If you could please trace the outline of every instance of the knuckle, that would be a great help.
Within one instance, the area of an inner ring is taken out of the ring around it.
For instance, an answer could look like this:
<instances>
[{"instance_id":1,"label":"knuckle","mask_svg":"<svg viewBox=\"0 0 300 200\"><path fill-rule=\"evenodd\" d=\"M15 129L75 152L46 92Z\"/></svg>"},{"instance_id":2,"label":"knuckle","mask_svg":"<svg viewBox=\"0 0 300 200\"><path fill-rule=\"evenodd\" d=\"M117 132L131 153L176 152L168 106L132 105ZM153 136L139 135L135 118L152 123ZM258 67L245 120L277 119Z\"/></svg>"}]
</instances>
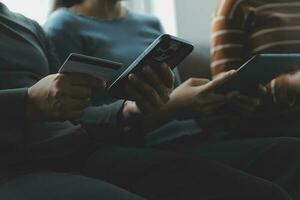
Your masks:
<instances>
[{"instance_id":1,"label":"knuckle","mask_svg":"<svg viewBox=\"0 0 300 200\"><path fill-rule=\"evenodd\" d=\"M64 92L62 90L58 89L57 89L52 92L52 96L56 99L59 99L63 97L64 96Z\"/></svg>"},{"instance_id":2,"label":"knuckle","mask_svg":"<svg viewBox=\"0 0 300 200\"><path fill-rule=\"evenodd\" d=\"M157 95L156 91L153 89L151 89L149 88L147 93L152 97L156 97Z\"/></svg>"},{"instance_id":3,"label":"knuckle","mask_svg":"<svg viewBox=\"0 0 300 200\"><path fill-rule=\"evenodd\" d=\"M208 79L200 79L201 81L205 83L209 83L211 81Z\"/></svg>"},{"instance_id":4,"label":"knuckle","mask_svg":"<svg viewBox=\"0 0 300 200\"><path fill-rule=\"evenodd\" d=\"M59 85L60 85L64 83L66 79L66 75L60 73L58 74L57 75L55 79L56 84Z\"/></svg>"},{"instance_id":5,"label":"knuckle","mask_svg":"<svg viewBox=\"0 0 300 200\"><path fill-rule=\"evenodd\" d=\"M64 102L58 100L54 101L52 108L53 107L55 112L61 112L62 109L64 109L63 103Z\"/></svg>"},{"instance_id":6,"label":"knuckle","mask_svg":"<svg viewBox=\"0 0 300 200\"><path fill-rule=\"evenodd\" d=\"M166 103L170 100L170 97L169 96L165 96L163 99L163 103L165 104Z\"/></svg>"},{"instance_id":7,"label":"knuckle","mask_svg":"<svg viewBox=\"0 0 300 200\"><path fill-rule=\"evenodd\" d=\"M187 81L187 83L191 83L190 84L195 82L195 78L189 78Z\"/></svg>"}]
</instances>

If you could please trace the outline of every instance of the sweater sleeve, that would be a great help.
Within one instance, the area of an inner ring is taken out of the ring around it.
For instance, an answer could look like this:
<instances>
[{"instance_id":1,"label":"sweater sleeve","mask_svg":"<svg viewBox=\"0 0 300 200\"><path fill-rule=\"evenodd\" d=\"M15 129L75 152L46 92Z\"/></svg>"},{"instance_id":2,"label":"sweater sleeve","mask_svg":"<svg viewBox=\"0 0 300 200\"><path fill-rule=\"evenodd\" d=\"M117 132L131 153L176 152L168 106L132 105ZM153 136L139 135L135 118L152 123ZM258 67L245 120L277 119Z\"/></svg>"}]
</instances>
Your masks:
<instances>
[{"instance_id":1,"label":"sweater sleeve","mask_svg":"<svg viewBox=\"0 0 300 200\"><path fill-rule=\"evenodd\" d=\"M98 106L86 108L84 116L81 118L80 122L87 124L102 124L117 125L118 121L119 114L122 109L124 102L123 100L118 100L118 101L105 105Z\"/></svg>"},{"instance_id":2,"label":"sweater sleeve","mask_svg":"<svg viewBox=\"0 0 300 200\"><path fill-rule=\"evenodd\" d=\"M25 116L26 116L25 112L27 93L27 89L25 88L21 88L23 89L16 89L0 90L0 109L2 113L0 116L1 120L7 121L10 120L25 120Z\"/></svg>"},{"instance_id":3,"label":"sweater sleeve","mask_svg":"<svg viewBox=\"0 0 300 200\"><path fill-rule=\"evenodd\" d=\"M291 94L290 90L289 92L289 87L287 79L289 75L285 74L284 74L271 81L271 83L267 85L268 92L272 94L273 100L274 103L284 107L286 107L289 109L292 107L297 107L297 109L300 105L299 104L298 98L296 94Z\"/></svg>"},{"instance_id":4,"label":"sweater sleeve","mask_svg":"<svg viewBox=\"0 0 300 200\"><path fill-rule=\"evenodd\" d=\"M246 45L245 44L245 31L243 27L244 21L243 13L239 6L235 0L222 0L219 5L215 12L214 17L212 23L211 46L211 67L212 75L215 76L222 72L228 71L232 69L238 69L245 60Z\"/></svg>"}]
</instances>

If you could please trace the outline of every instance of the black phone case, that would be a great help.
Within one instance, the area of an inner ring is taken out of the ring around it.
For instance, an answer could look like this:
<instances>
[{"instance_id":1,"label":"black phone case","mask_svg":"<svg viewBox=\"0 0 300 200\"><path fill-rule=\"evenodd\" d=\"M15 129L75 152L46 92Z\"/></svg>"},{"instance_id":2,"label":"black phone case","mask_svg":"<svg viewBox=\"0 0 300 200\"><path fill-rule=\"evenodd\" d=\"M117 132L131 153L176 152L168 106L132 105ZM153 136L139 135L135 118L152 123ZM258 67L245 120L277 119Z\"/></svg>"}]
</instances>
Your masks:
<instances>
[{"instance_id":1,"label":"black phone case","mask_svg":"<svg viewBox=\"0 0 300 200\"><path fill-rule=\"evenodd\" d=\"M164 34L154 41L129 67L123 67L119 72L114 79L109 82L108 91L109 94L114 97L124 99L129 99L126 93L124 88L127 83L127 78L130 73L139 73L142 67L148 65L155 71L164 63L168 64L170 67L174 68L182 62L194 49L193 45L188 42L176 37L170 35Z\"/></svg>"}]
</instances>

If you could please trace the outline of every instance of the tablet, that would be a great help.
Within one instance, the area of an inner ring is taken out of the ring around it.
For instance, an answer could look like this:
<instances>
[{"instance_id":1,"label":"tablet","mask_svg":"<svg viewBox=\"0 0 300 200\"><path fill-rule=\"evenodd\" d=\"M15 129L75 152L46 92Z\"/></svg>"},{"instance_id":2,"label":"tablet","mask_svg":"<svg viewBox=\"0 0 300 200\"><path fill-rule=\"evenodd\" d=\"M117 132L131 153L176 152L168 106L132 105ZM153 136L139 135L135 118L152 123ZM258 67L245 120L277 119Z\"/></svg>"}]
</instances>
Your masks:
<instances>
[{"instance_id":1,"label":"tablet","mask_svg":"<svg viewBox=\"0 0 300 200\"><path fill-rule=\"evenodd\" d=\"M155 71L159 70L159 67L164 63L168 64L172 69L178 65L192 52L194 48L192 44L182 39L166 34L159 37L128 67L123 67L116 75L108 84L108 91L111 96L118 98L124 99L128 99L127 95L126 95L124 86L128 83L126 83L129 73L138 73L143 66L149 65Z\"/></svg>"},{"instance_id":2,"label":"tablet","mask_svg":"<svg viewBox=\"0 0 300 200\"><path fill-rule=\"evenodd\" d=\"M255 90L256 90L259 85L265 85L269 83L275 78L283 74L288 72L293 69L300 64L300 54L260 54L253 57L240 67L237 71L236 76L226 82L218 88L216 90L217 93L225 93L234 91L238 91L242 93L250 93Z\"/></svg>"}]
</instances>

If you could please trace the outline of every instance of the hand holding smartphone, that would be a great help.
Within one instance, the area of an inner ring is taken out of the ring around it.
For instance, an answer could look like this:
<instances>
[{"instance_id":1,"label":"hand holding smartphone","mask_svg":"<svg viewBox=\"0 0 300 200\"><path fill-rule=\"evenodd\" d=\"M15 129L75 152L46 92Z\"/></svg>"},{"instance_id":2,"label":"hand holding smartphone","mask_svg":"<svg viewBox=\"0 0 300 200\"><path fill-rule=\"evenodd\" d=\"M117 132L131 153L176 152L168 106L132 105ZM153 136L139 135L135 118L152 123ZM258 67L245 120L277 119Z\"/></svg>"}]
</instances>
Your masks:
<instances>
[{"instance_id":1,"label":"hand holding smartphone","mask_svg":"<svg viewBox=\"0 0 300 200\"><path fill-rule=\"evenodd\" d=\"M169 66L173 68L180 64L193 50L193 45L188 42L176 37L170 35L164 34L159 37L129 66L124 66L120 63L115 62L103 59L96 58L88 56L77 54L72 53L64 63L59 71L61 73L69 73L74 72L87 74L106 81L107 83L107 91L110 96L122 99L129 99L125 89L126 84L129 84L128 76L133 73L137 74L141 73L143 67L148 66L150 67L152 71L157 72L159 71L161 66L165 63Z\"/></svg>"},{"instance_id":2,"label":"hand holding smartphone","mask_svg":"<svg viewBox=\"0 0 300 200\"><path fill-rule=\"evenodd\" d=\"M146 66L150 66L152 70L157 72L164 62L165 63L172 68L174 68L182 62L193 50L193 45L188 42L176 37L169 35L165 34L156 39L132 64L128 67L123 67L115 77L109 82L108 91L111 96L119 98L128 98L124 87L128 82L128 75L132 73L138 74L141 72L142 68Z\"/></svg>"}]
</instances>

